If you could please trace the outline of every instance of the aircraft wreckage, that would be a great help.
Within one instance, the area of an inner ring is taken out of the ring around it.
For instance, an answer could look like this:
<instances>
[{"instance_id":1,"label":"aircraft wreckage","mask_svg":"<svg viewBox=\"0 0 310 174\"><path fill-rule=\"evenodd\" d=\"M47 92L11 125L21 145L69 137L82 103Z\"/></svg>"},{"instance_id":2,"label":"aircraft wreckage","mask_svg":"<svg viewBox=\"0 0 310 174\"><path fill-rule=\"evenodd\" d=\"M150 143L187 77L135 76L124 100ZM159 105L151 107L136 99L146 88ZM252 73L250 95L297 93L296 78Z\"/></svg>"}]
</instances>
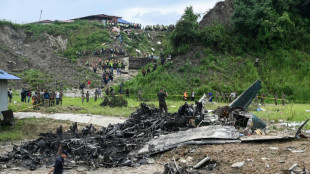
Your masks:
<instances>
[{"instance_id":1,"label":"aircraft wreckage","mask_svg":"<svg viewBox=\"0 0 310 174\"><path fill-rule=\"evenodd\" d=\"M39 138L33 141L29 141L19 146L14 146L13 150L4 155L0 156L0 164L5 164L11 167L24 167L33 170L43 165L50 166L54 163L55 157L64 149L68 151L70 155L70 160L66 160L66 164L67 168L72 168L84 165L90 168L107 167L133 166L150 163L148 159L150 155L165 151L182 145L195 144L239 143L245 141L256 141L256 138L247 138L253 136L248 136L240 137L240 132L243 134L250 134L257 129L265 130L266 124L255 116L246 110L261 88L261 82L257 80L233 102L228 106L220 107L213 111L207 111L204 106L207 97L203 97L193 106L186 103L180 107L177 113L173 113L166 117L159 117L158 108L151 108L142 102L140 108L130 115L128 119L122 124L110 125L97 130L91 124L79 131L76 123L72 125L68 131L63 131L61 127L57 128L56 133L49 132L45 133L41 133ZM289 139L295 137L275 137L261 136L258 140L279 139Z\"/></svg>"}]
</instances>

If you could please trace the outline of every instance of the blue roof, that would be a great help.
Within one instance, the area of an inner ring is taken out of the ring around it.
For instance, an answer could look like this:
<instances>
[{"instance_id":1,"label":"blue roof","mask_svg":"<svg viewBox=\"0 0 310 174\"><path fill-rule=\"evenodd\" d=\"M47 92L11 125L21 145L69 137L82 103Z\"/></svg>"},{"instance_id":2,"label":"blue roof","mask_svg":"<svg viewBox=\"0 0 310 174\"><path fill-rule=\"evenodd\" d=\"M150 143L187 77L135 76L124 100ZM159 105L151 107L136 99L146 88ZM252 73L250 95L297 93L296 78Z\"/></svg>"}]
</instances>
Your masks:
<instances>
[{"instance_id":1,"label":"blue roof","mask_svg":"<svg viewBox=\"0 0 310 174\"><path fill-rule=\"evenodd\" d=\"M129 24L131 23L120 18L118 18L117 22L120 23Z\"/></svg>"},{"instance_id":2,"label":"blue roof","mask_svg":"<svg viewBox=\"0 0 310 174\"><path fill-rule=\"evenodd\" d=\"M19 80L21 79L17 77L6 72L2 70L0 70L0 80Z\"/></svg>"}]
</instances>

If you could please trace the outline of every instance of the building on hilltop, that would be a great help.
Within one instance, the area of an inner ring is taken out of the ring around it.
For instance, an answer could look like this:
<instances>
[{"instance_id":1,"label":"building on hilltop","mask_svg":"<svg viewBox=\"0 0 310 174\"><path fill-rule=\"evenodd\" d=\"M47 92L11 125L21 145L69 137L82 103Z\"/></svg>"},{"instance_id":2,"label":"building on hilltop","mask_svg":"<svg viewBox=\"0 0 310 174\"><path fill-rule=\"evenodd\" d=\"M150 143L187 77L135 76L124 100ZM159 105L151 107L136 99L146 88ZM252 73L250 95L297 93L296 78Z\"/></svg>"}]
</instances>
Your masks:
<instances>
[{"instance_id":1,"label":"building on hilltop","mask_svg":"<svg viewBox=\"0 0 310 174\"><path fill-rule=\"evenodd\" d=\"M78 20L83 20L96 21L105 25L109 24L108 23L108 22L112 22L112 23L116 24L118 23L118 19L120 19L123 17L111 16L103 14L99 14L97 15L93 15L77 18L71 20L75 20L73 21Z\"/></svg>"},{"instance_id":2,"label":"building on hilltop","mask_svg":"<svg viewBox=\"0 0 310 174\"><path fill-rule=\"evenodd\" d=\"M19 80L21 79L4 71L0 70L0 115L2 115L2 111L8 110L8 80Z\"/></svg>"}]
</instances>

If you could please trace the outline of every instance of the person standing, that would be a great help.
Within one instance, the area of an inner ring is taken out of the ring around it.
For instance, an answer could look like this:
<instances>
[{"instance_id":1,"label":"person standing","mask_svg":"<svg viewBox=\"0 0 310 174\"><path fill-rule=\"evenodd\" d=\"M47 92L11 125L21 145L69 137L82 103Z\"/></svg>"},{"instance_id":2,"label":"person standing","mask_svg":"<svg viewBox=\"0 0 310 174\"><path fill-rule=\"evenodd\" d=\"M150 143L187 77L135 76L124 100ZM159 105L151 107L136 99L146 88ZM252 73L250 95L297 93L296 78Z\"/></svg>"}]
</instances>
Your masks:
<instances>
[{"instance_id":1,"label":"person standing","mask_svg":"<svg viewBox=\"0 0 310 174\"><path fill-rule=\"evenodd\" d=\"M186 91L185 90L183 96L185 97L183 98L185 102L186 100L187 102L188 95Z\"/></svg>"},{"instance_id":2,"label":"person standing","mask_svg":"<svg viewBox=\"0 0 310 174\"><path fill-rule=\"evenodd\" d=\"M13 90L9 89L8 94L9 101L11 104L13 95L12 92L12 91Z\"/></svg>"},{"instance_id":3,"label":"person standing","mask_svg":"<svg viewBox=\"0 0 310 174\"><path fill-rule=\"evenodd\" d=\"M39 110L39 105L38 107L39 101L38 91L37 93L36 91L32 97L33 101L33 109L35 110Z\"/></svg>"},{"instance_id":4,"label":"person standing","mask_svg":"<svg viewBox=\"0 0 310 174\"><path fill-rule=\"evenodd\" d=\"M57 90L56 95L56 105L59 105L60 98L60 94Z\"/></svg>"},{"instance_id":5,"label":"person standing","mask_svg":"<svg viewBox=\"0 0 310 174\"><path fill-rule=\"evenodd\" d=\"M265 95L263 92L261 95L261 105L264 105Z\"/></svg>"},{"instance_id":6,"label":"person standing","mask_svg":"<svg viewBox=\"0 0 310 174\"><path fill-rule=\"evenodd\" d=\"M255 61L254 66L257 67L259 66L259 58L256 58Z\"/></svg>"},{"instance_id":7,"label":"person standing","mask_svg":"<svg viewBox=\"0 0 310 174\"><path fill-rule=\"evenodd\" d=\"M144 77L146 75L146 71L143 67L142 74Z\"/></svg>"},{"instance_id":8,"label":"person standing","mask_svg":"<svg viewBox=\"0 0 310 174\"><path fill-rule=\"evenodd\" d=\"M97 90L98 97L101 97L101 89L100 86Z\"/></svg>"},{"instance_id":9,"label":"person standing","mask_svg":"<svg viewBox=\"0 0 310 174\"><path fill-rule=\"evenodd\" d=\"M127 87L126 92L126 98L129 98L129 89Z\"/></svg>"},{"instance_id":10,"label":"person standing","mask_svg":"<svg viewBox=\"0 0 310 174\"><path fill-rule=\"evenodd\" d=\"M222 91L221 94L221 102L225 102L225 92Z\"/></svg>"},{"instance_id":11,"label":"person standing","mask_svg":"<svg viewBox=\"0 0 310 174\"><path fill-rule=\"evenodd\" d=\"M168 114L167 106L165 101L165 97L168 97L168 93L166 91L164 94L163 89L164 88L161 88L159 93L157 94L159 101L159 115L161 118L163 108L165 111L165 116L169 115Z\"/></svg>"},{"instance_id":12,"label":"person standing","mask_svg":"<svg viewBox=\"0 0 310 174\"><path fill-rule=\"evenodd\" d=\"M195 101L195 93L192 89L191 92L191 101Z\"/></svg>"},{"instance_id":13,"label":"person standing","mask_svg":"<svg viewBox=\"0 0 310 174\"><path fill-rule=\"evenodd\" d=\"M68 153L66 150L63 150L61 155L56 158L56 161L53 167L48 173L49 174L51 174L53 171L53 174L62 174L63 172L64 159L68 157L69 154Z\"/></svg>"},{"instance_id":14,"label":"person standing","mask_svg":"<svg viewBox=\"0 0 310 174\"><path fill-rule=\"evenodd\" d=\"M49 101L50 95L48 91L49 90L45 90L44 97L44 106L47 107L49 106Z\"/></svg>"},{"instance_id":15,"label":"person standing","mask_svg":"<svg viewBox=\"0 0 310 174\"><path fill-rule=\"evenodd\" d=\"M88 104L89 100L89 95L90 97L89 92L88 90L86 93L86 101Z\"/></svg>"},{"instance_id":16,"label":"person standing","mask_svg":"<svg viewBox=\"0 0 310 174\"><path fill-rule=\"evenodd\" d=\"M91 82L92 81L88 80L88 88L92 87L91 86Z\"/></svg>"},{"instance_id":17,"label":"person standing","mask_svg":"<svg viewBox=\"0 0 310 174\"><path fill-rule=\"evenodd\" d=\"M220 95L219 91L216 91L216 100L219 104L220 101L219 100L219 95Z\"/></svg>"},{"instance_id":18,"label":"person standing","mask_svg":"<svg viewBox=\"0 0 310 174\"><path fill-rule=\"evenodd\" d=\"M277 101L278 96L277 93L274 93L274 101L276 106L278 104Z\"/></svg>"},{"instance_id":19,"label":"person standing","mask_svg":"<svg viewBox=\"0 0 310 174\"><path fill-rule=\"evenodd\" d=\"M285 106L285 100L286 96L283 92L282 97L282 105Z\"/></svg>"},{"instance_id":20,"label":"person standing","mask_svg":"<svg viewBox=\"0 0 310 174\"><path fill-rule=\"evenodd\" d=\"M82 102L83 105L85 97L84 95L84 92L82 92L82 98L81 96Z\"/></svg>"},{"instance_id":21,"label":"person standing","mask_svg":"<svg viewBox=\"0 0 310 174\"><path fill-rule=\"evenodd\" d=\"M98 93L97 88L94 93L95 95L95 99L94 97L95 103L97 101Z\"/></svg>"},{"instance_id":22,"label":"person standing","mask_svg":"<svg viewBox=\"0 0 310 174\"><path fill-rule=\"evenodd\" d=\"M32 94L30 89L28 89L27 94L28 100L28 104L30 102Z\"/></svg>"},{"instance_id":23,"label":"person standing","mask_svg":"<svg viewBox=\"0 0 310 174\"><path fill-rule=\"evenodd\" d=\"M213 100L213 93L211 92L208 93L209 97L209 102L211 102L212 104Z\"/></svg>"},{"instance_id":24,"label":"person standing","mask_svg":"<svg viewBox=\"0 0 310 174\"><path fill-rule=\"evenodd\" d=\"M63 94L62 89L60 92L60 96L59 101L60 105L62 105L63 98Z\"/></svg>"}]
</instances>

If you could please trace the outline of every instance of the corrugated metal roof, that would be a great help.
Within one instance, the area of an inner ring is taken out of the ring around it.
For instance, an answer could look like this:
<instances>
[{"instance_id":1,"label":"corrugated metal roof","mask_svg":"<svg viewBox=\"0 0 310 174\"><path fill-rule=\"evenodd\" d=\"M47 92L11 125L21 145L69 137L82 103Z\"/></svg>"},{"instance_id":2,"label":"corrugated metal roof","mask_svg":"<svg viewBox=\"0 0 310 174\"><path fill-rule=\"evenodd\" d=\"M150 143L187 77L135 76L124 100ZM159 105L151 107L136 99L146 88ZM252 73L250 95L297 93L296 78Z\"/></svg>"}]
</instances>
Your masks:
<instances>
[{"instance_id":1,"label":"corrugated metal roof","mask_svg":"<svg viewBox=\"0 0 310 174\"><path fill-rule=\"evenodd\" d=\"M18 80L21 79L17 77L6 72L2 70L0 70L0 79L3 80Z\"/></svg>"}]
</instances>

